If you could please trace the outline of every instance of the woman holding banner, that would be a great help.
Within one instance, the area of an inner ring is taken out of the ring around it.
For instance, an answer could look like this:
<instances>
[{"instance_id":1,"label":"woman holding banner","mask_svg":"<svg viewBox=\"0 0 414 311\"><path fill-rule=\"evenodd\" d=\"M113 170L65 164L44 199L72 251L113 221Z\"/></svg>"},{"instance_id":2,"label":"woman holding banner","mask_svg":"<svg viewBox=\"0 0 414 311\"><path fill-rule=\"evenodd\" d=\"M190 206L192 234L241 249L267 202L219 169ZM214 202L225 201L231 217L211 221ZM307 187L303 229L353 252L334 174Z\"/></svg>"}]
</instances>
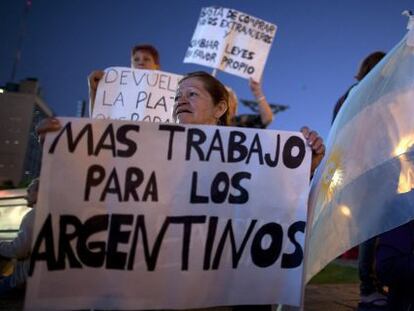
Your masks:
<instances>
[{"instance_id":1,"label":"woman holding banner","mask_svg":"<svg viewBox=\"0 0 414 311\"><path fill-rule=\"evenodd\" d=\"M174 120L179 123L189 124L231 125L231 118L229 93L223 84L211 75L205 72L194 72L188 74L179 82L173 112ZM325 148L322 139L315 131L312 131L304 126L301 130L313 152L312 159L311 174L317 168L324 154Z\"/></svg>"},{"instance_id":2,"label":"woman holding banner","mask_svg":"<svg viewBox=\"0 0 414 311\"><path fill-rule=\"evenodd\" d=\"M210 74L203 72L194 72L185 76L179 81L176 93L173 114L174 120L179 123L188 124L226 126L230 124L229 111L229 95L224 85ZM322 140L315 131L311 131L305 126L301 131L312 150L312 173L320 162L324 154L325 148ZM42 121L37 128L37 132L42 140L47 132L52 131L59 130L61 125L58 119L49 118ZM236 307L227 306L223 307L208 308L207 310L240 310L237 308L246 308L250 310L270 310L270 306L248 306L244 307L240 306Z\"/></svg>"},{"instance_id":3,"label":"woman holding banner","mask_svg":"<svg viewBox=\"0 0 414 311\"><path fill-rule=\"evenodd\" d=\"M194 72L187 75L179 82L175 100L175 105L173 111L174 120L179 123L190 124L231 125L231 96L223 84L219 81L209 74L204 72ZM325 148L322 140L315 131L310 131L307 127L303 127L301 131L305 137L313 152L311 172L313 172L319 164L324 154ZM246 306L236 306L232 307L232 311L245 311L249 310L264 311L271 311L271 305L248 305ZM252 85L252 90L260 91L259 84L253 81L250 82L255 84L255 88ZM222 310L222 308L213 308L216 310Z\"/></svg>"}]
</instances>

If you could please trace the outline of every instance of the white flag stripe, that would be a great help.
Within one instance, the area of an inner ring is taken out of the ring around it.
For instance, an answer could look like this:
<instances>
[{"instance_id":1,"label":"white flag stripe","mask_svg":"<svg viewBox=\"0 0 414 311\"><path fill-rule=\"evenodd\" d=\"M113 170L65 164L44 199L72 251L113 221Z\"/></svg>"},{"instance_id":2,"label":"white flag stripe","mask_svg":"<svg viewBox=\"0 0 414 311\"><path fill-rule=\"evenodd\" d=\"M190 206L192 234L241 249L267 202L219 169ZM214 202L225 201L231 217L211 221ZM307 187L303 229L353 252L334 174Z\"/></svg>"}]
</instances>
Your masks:
<instances>
[{"instance_id":1,"label":"white flag stripe","mask_svg":"<svg viewBox=\"0 0 414 311\"><path fill-rule=\"evenodd\" d=\"M364 110L348 123L343 128L338 134L335 142L335 147L328 146L335 152L335 148L340 148L340 158L338 161L339 166L331 168L337 170L331 175L340 174L340 181L336 185L335 192L341 191L343 187L359 176L397 155L395 152L400 141L398 137L407 137L414 134L410 124L413 120L412 112L413 108L410 99L414 98L414 90L410 89L401 94L390 94L380 99L376 104L368 106ZM315 210L315 216L314 220L316 220L318 215L318 210ZM324 185L321 182L318 190ZM322 207L322 204L315 207ZM352 141L348 137L353 137ZM369 156L375 154L375 157ZM326 160L329 161L328 155Z\"/></svg>"}]
</instances>

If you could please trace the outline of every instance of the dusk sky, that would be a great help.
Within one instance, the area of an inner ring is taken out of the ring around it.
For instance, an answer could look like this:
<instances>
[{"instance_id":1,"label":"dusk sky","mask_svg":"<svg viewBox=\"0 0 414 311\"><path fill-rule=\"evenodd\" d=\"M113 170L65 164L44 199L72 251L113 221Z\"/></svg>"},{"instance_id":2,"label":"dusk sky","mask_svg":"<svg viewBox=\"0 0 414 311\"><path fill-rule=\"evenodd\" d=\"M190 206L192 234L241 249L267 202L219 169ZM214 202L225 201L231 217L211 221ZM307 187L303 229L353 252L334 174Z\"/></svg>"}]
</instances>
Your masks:
<instances>
[{"instance_id":1,"label":"dusk sky","mask_svg":"<svg viewBox=\"0 0 414 311\"><path fill-rule=\"evenodd\" d=\"M130 48L137 43L151 43L160 50L162 70L180 74L198 70L212 72L211 68L193 64L184 64L183 59L192 36L202 7L215 5L234 9L260 18L279 26L267 61L263 76L263 89L269 102L289 105L289 109L277 115L270 129L297 130L304 124L317 130L326 139L329 131L333 108L337 100L355 80L354 76L361 60L368 54L377 50L388 51L401 40L406 32L407 17L400 15L403 10L414 9L414 2L410 0L345 0L341 1L323 0L303 1L257 0L251 1L233 0L201 1L191 0L114 1L104 0L63 0L59 1L43 0L32 0L32 6L28 14L20 64L17 69L16 82L31 76L38 78L42 87L44 99L58 116L74 116L77 109L77 101L87 98L87 76L93 69L103 69L110 66L129 66ZM0 20L2 32L2 43L0 47L0 86L10 81L14 57L16 50L25 0L2 0L0 4ZM253 99L247 80L221 72L216 76L224 83L234 89L240 98ZM239 108L239 113L249 112L243 108Z\"/></svg>"}]
</instances>

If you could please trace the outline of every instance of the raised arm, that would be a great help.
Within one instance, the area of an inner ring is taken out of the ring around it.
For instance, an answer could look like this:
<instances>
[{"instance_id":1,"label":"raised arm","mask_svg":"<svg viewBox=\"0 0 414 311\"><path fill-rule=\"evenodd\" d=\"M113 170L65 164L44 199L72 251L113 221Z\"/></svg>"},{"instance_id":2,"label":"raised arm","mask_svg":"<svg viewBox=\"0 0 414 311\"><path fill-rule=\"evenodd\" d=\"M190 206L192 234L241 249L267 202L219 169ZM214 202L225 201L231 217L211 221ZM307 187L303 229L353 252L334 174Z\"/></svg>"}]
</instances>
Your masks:
<instances>
[{"instance_id":1,"label":"raised arm","mask_svg":"<svg viewBox=\"0 0 414 311\"><path fill-rule=\"evenodd\" d=\"M270 124L273 120L273 113L270 107L262 90L262 88L260 82L258 82L252 79L249 80L249 85L252 92L255 97L255 98L258 103L259 112L261 119L262 123L266 126Z\"/></svg>"},{"instance_id":2,"label":"raised arm","mask_svg":"<svg viewBox=\"0 0 414 311\"><path fill-rule=\"evenodd\" d=\"M97 88L99 81L103 78L104 74L104 71L100 70L96 70L92 72L91 72L88 77L89 99L89 113L91 118L92 114L92 113L96 96Z\"/></svg>"}]
</instances>

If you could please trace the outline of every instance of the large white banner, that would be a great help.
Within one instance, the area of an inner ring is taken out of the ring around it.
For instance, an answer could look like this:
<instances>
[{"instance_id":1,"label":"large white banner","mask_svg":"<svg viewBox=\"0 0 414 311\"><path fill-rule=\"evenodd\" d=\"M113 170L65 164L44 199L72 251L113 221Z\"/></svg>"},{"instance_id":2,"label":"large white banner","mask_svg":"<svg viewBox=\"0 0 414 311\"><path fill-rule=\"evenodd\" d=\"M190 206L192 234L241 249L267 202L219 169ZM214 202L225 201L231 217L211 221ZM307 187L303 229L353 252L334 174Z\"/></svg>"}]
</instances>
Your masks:
<instances>
[{"instance_id":1,"label":"large white banner","mask_svg":"<svg viewBox=\"0 0 414 311\"><path fill-rule=\"evenodd\" d=\"M282 303L292 305L300 305L302 278L304 239L311 153L300 133L212 126L190 126L156 123L77 119L61 119L63 127L61 131L48 135L44 146L40 192L36 216L30 272L25 306L27 310L98 309L182 309L226 305Z\"/></svg>"},{"instance_id":2,"label":"large white banner","mask_svg":"<svg viewBox=\"0 0 414 311\"><path fill-rule=\"evenodd\" d=\"M184 58L184 63L194 63L219 69L238 76L246 78L252 78L257 81L260 81L264 68L277 28L277 26L256 17L231 9L219 7L206 7L201 10L199 19L189 47Z\"/></svg>"},{"instance_id":3,"label":"large white banner","mask_svg":"<svg viewBox=\"0 0 414 311\"><path fill-rule=\"evenodd\" d=\"M111 67L104 70L105 74L99 83L92 113L92 118L97 119L113 119L137 121L164 122L172 122L172 114L175 95L178 83L182 76L175 74L154 70L148 70L134 69L123 67Z\"/></svg>"}]
</instances>

